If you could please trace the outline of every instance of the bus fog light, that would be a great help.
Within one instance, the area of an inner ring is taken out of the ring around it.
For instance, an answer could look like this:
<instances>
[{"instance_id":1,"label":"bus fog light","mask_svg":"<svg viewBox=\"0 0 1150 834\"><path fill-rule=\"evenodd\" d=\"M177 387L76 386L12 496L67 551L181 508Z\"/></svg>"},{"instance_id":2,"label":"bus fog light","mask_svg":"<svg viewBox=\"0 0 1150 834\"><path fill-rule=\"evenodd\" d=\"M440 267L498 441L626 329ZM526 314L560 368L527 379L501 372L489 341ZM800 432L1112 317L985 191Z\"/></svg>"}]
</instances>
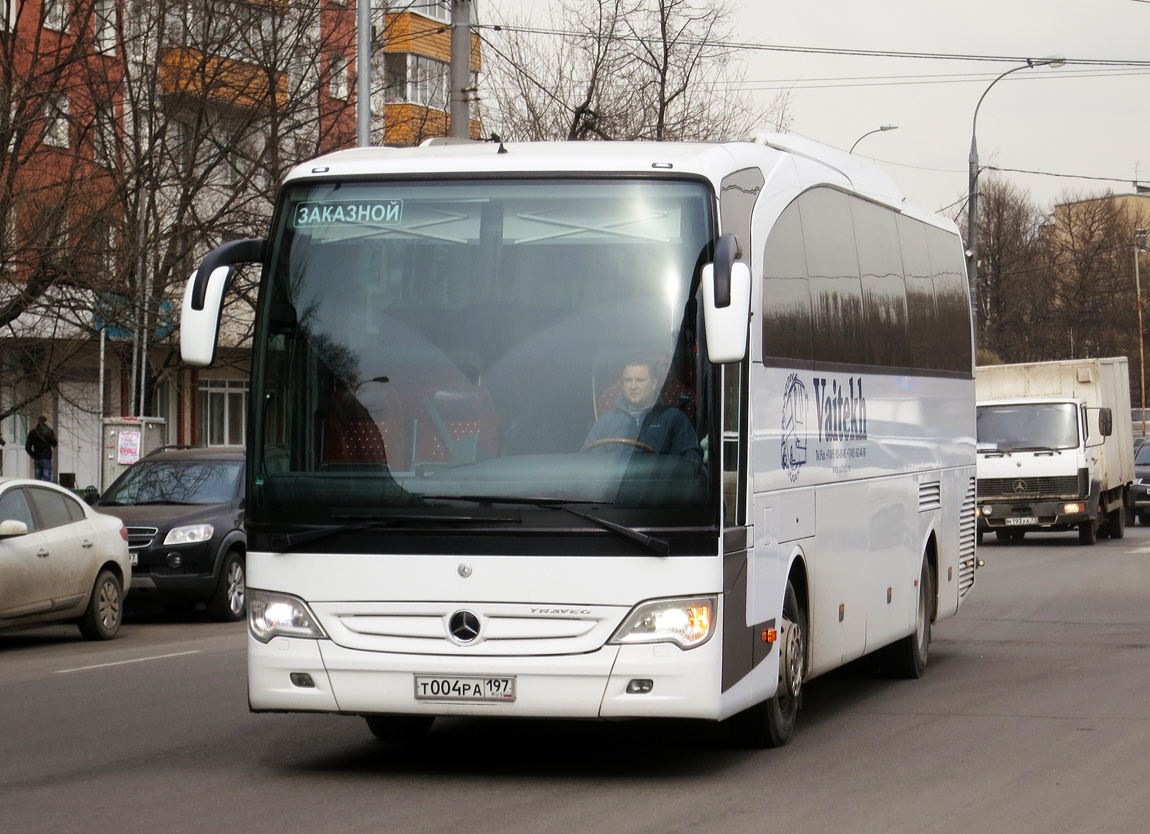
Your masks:
<instances>
[{"instance_id":1,"label":"bus fog light","mask_svg":"<svg viewBox=\"0 0 1150 834\"><path fill-rule=\"evenodd\" d=\"M646 694L652 691L653 687L653 681L649 679L633 679L627 684L626 691L627 694Z\"/></svg>"},{"instance_id":2,"label":"bus fog light","mask_svg":"<svg viewBox=\"0 0 1150 834\"><path fill-rule=\"evenodd\" d=\"M315 684L313 678L307 673L298 673L290 673L290 680L293 685L302 688L315 688Z\"/></svg>"},{"instance_id":3,"label":"bus fog light","mask_svg":"<svg viewBox=\"0 0 1150 834\"><path fill-rule=\"evenodd\" d=\"M253 590L249 588L249 630L253 637L265 643L277 636L317 639L327 637L304 601L289 595Z\"/></svg>"},{"instance_id":4,"label":"bus fog light","mask_svg":"<svg viewBox=\"0 0 1150 834\"><path fill-rule=\"evenodd\" d=\"M709 639L713 631L717 602L716 597L697 597L694 598L661 600L639 604L626 619L609 642L613 644L625 644L673 642L685 650L701 645Z\"/></svg>"}]
</instances>

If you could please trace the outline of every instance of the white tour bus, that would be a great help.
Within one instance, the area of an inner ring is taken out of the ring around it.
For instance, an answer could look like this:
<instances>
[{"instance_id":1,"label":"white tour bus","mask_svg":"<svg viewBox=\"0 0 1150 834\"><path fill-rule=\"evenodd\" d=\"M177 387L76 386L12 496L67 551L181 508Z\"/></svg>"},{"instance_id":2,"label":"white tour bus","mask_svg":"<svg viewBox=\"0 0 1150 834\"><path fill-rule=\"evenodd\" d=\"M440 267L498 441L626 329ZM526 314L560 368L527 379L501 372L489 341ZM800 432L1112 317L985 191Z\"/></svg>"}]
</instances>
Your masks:
<instances>
[{"instance_id":1,"label":"white tour bus","mask_svg":"<svg viewBox=\"0 0 1150 834\"><path fill-rule=\"evenodd\" d=\"M749 143L431 143L415 149L347 149L298 166L283 186L268 238L227 243L210 253L188 283L182 313L182 356L193 366L213 361L222 300L233 265L256 262L262 270L254 343L248 437L249 698L252 711L316 711L363 716L377 737L411 737L428 729L435 716L680 717L725 720L748 745L781 745L791 738L805 681L879 648L887 671L917 678L927 662L932 622L954 615L975 581L975 425L972 334L961 244L953 223L909 206L888 176L844 153L789 136L764 135Z\"/></svg>"}]
</instances>

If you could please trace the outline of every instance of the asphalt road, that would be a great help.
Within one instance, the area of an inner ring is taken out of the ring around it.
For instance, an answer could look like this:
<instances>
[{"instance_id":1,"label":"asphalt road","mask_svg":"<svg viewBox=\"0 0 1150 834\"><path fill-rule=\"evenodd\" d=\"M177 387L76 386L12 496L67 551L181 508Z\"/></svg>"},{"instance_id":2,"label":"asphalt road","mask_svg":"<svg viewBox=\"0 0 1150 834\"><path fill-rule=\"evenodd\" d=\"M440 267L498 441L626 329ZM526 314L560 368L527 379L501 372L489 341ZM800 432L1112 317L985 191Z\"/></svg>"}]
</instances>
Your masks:
<instances>
[{"instance_id":1,"label":"asphalt road","mask_svg":"<svg viewBox=\"0 0 1150 834\"><path fill-rule=\"evenodd\" d=\"M984 544L976 589L957 617L936 626L927 675L917 682L886 680L862 663L809 683L794 742L778 751L732 749L722 729L708 724L664 722L599 723L441 720L418 746L393 746L373 740L360 718L251 714L246 710L243 625L210 624L198 616L136 615L111 644L84 643L71 625L0 633L0 832L188 832L221 831L530 833L545 832L723 832L843 832L1011 832L1143 832L1150 823L1150 527L1129 528L1127 538L1082 548L1074 535L1031 536L1021 545Z\"/></svg>"}]
</instances>

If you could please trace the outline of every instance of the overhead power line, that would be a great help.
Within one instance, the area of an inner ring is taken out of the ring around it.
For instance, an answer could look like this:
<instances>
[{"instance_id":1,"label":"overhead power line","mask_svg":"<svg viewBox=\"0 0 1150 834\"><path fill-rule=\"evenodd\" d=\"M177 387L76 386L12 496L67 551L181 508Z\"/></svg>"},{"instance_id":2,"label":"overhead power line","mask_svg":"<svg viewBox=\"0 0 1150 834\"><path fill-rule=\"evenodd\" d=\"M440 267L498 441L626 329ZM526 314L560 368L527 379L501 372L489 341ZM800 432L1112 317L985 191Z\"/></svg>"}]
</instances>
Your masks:
<instances>
[{"instance_id":1,"label":"overhead power line","mask_svg":"<svg viewBox=\"0 0 1150 834\"><path fill-rule=\"evenodd\" d=\"M1023 63L1043 58L1035 55L983 55L967 53L939 53L784 45L713 40L703 41L682 40L681 44L696 46L703 45L734 50L784 52L841 56L898 58L907 58L923 60L937 60ZM475 24L473 28L504 32L510 32L561 37L587 37L586 33L560 29L496 24ZM1067 65L1131 67L1150 67L1150 61L1142 60L1062 58ZM633 36L613 36L620 40L639 40Z\"/></svg>"}]
</instances>

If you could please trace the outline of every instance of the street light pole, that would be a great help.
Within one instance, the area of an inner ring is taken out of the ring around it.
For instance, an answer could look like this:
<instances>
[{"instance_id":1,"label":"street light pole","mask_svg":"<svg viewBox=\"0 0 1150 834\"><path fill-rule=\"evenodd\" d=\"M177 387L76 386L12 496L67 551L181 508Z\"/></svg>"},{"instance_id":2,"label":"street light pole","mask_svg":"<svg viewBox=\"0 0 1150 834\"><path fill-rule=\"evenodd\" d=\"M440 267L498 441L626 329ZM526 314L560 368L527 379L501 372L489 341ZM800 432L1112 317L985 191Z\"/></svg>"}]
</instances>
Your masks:
<instances>
[{"instance_id":1,"label":"street light pole","mask_svg":"<svg viewBox=\"0 0 1150 834\"><path fill-rule=\"evenodd\" d=\"M371 82L370 78L371 58L371 0L356 0L356 103L357 147L370 147L371 105L370 98Z\"/></svg>"},{"instance_id":2,"label":"street light pole","mask_svg":"<svg viewBox=\"0 0 1150 834\"><path fill-rule=\"evenodd\" d=\"M855 148L862 140L868 136L878 132L883 132L898 129L898 125L887 124L873 130L866 132L855 141L848 152L853 154Z\"/></svg>"},{"instance_id":3,"label":"street light pole","mask_svg":"<svg viewBox=\"0 0 1150 834\"><path fill-rule=\"evenodd\" d=\"M1134 270L1136 285L1139 333L1140 361L1142 435L1147 435L1145 380L1145 369L1143 323L1141 293L1140 289L1139 258L1140 252L1146 249L1147 229L1137 229L1135 234L1134 257Z\"/></svg>"},{"instance_id":4,"label":"street light pole","mask_svg":"<svg viewBox=\"0 0 1150 834\"><path fill-rule=\"evenodd\" d=\"M1045 66L1056 68L1064 65L1066 61L1060 57L1039 61L1027 60L1025 64L1010 69L997 76L986 88L978 100L973 113L968 176L968 234L967 265L971 304L972 319L977 327L977 273L979 234L978 199L978 187L979 165L976 138L976 126L979 109L987 94L996 84L1008 75L1022 70Z\"/></svg>"}]
</instances>

